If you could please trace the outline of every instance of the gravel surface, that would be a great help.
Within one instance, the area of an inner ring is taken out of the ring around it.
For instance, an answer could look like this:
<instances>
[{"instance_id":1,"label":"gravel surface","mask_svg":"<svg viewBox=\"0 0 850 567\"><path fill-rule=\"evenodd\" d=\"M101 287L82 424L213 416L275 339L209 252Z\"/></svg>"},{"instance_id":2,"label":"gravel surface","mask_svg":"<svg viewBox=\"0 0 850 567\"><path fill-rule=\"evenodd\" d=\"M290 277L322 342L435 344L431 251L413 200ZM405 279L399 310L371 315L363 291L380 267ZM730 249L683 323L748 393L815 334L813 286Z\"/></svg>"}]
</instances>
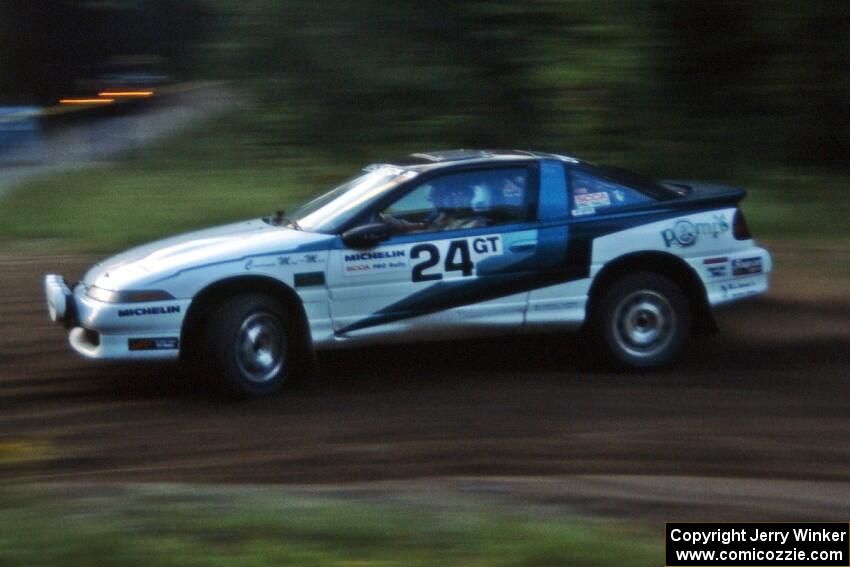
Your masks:
<instances>
[{"instance_id":1,"label":"gravel surface","mask_svg":"<svg viewBox=\"0 0 850 567\"><path fill-rule=\"evenodd\" d=\"M743 501L760 502L766 517L776 517L797 507L808 517L846 517L850 487L850 292L843 274L821 268L848 264L848 252L778 250L774 289L769 296L719 313L720 334L697 337L685 359L670 372L645 375L615 375L585 362L589 346L570 334L354 350L320 357L325 373L318 392L295 391L277 398L237 404L218 401L171 365L104 364L81 360L69 351L64 330L49 324L42 297L40 276L51 270L76 278L95 258L0 256L0 277L6 295L0 300L0 479L7 481L279 483L316 486L362 486L377 482L461 482L452 490L517 491L517 482L546 487L541 498L562 498L589 512L604 513L606 504L627 511L676 510L679 492L708 510L713 500L732 516Z\"/></svg>"}]
</instances>

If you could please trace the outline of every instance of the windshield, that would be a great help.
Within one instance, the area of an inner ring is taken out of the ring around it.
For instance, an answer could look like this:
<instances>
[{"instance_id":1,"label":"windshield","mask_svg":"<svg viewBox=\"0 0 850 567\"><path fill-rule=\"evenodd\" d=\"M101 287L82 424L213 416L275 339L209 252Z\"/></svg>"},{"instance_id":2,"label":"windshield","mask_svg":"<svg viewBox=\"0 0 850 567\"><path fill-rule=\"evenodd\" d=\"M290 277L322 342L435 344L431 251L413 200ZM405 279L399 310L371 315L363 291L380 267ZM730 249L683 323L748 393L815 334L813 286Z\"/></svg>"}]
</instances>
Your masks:
<instances>
[{"instance_id":1,"label":"windshield","mask_svg":"<svg viewBox=\"0 0 850 567\"><path fill-rule=\"evenodd\" d=\"M402 183L416 176L416 172L390 167L383 167L365 173L351 179L329 192L303 205L287 215L288 219L295 222L300 229L326 233L335 233L342 226L361 212L378 198Z\"/></svg>"}]
</instances>

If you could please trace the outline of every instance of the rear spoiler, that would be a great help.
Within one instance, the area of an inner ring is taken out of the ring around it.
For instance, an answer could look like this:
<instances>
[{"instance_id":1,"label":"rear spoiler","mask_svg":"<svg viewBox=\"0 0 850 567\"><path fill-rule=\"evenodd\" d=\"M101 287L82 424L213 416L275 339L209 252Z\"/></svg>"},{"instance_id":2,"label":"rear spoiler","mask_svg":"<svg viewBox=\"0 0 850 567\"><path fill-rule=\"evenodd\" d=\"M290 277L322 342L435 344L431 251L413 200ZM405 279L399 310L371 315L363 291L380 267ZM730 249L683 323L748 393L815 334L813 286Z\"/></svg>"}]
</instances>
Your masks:
<instances>
[{"instance_id":1,"label":"rear spoiler","mask_svg":"<svg viewBox=\"0 0 850 567\"><path fill-rule=\"evenodd\" d=\"M743 188L732 186L700 182L671 180L663 180L661 184L679 193L679 197L673 199L674 202L690 202L728 204L736 204L746 197L746 192Z\"/></svg>"}]
</instances>

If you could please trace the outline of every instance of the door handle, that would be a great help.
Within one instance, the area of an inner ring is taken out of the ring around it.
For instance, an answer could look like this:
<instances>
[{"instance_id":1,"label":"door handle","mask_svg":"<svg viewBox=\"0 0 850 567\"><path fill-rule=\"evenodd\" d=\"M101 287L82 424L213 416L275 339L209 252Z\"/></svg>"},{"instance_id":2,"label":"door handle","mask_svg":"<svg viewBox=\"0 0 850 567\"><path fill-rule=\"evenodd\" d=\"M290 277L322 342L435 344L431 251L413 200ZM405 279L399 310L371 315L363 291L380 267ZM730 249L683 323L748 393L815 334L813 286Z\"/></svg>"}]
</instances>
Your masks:
<instances>
[{"instance_id":1,"label":"door handle","mask_svg":"<svg viewBox=\"0 0 850 567\"><path fill-rule=\"evenodd\" d=\"M512 252L526 252L534 250L536 247L536 242L520 242L510 246L509 249Z\"/></svg>"}]
</instances>

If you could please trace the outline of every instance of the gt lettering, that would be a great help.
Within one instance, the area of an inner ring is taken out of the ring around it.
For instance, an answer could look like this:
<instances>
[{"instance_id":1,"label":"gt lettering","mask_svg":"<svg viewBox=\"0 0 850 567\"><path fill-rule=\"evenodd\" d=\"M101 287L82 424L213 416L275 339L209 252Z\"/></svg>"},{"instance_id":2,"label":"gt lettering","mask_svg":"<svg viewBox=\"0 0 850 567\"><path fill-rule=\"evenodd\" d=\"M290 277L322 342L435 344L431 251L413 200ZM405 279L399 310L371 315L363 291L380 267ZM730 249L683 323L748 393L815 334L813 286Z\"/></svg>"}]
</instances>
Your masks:
<instances>
[{"instance_id":1,"label":"gt lettering","mask_svg":"<svg viewBox=\"0 0 850 567\"><path fill-rule=\"evenodd\" d=\"M472 247L474 252L478 254L499 253L499 236L490 236L488 237L480 237L472 239Z\"/></svg>"}]
</instances>

